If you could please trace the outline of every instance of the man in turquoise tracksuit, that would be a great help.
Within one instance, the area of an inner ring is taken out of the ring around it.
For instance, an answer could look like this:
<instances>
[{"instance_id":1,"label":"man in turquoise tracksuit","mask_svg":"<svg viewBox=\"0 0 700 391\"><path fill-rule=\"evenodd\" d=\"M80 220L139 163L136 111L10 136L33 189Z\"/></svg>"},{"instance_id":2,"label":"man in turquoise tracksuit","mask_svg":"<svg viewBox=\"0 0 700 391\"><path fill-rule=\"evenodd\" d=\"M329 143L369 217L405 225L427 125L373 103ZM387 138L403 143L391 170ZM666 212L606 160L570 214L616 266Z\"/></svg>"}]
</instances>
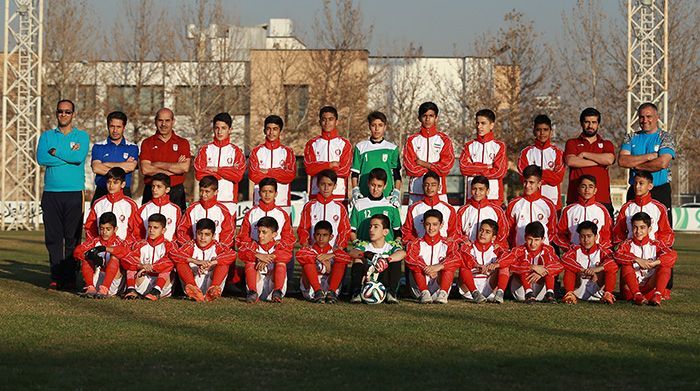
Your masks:
<instances>
[{"instance_id":1,"label":"man in turquoise tracksuit","mask_svg":"<svg viewBox=\"0 0 700 391\"><path fill-rule=\"evenodd\" d=\"M49 255L51 274L51 282L48 288L74 291L77 266L72 254L81 236L83 208L83 194L85 178L85 162L89 147L89 137L87 133L72 126L72 122L75 114L75 105L69 100L62 100L57 103L56 115L58 126L41 134L37 148L37 162L46 168L41 204L45 229L45 242Z\"/></svg>"}]
</instances>

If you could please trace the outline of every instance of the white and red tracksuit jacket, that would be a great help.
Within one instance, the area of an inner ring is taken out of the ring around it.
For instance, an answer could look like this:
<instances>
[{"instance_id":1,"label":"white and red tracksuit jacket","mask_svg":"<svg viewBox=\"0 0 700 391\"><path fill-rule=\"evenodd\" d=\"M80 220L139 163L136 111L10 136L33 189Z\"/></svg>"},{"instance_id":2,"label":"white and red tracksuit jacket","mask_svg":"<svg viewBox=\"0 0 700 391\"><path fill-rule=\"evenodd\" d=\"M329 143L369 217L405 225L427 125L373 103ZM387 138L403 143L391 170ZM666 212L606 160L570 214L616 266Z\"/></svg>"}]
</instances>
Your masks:
<instances>
[{"instance_id":1,"label":"white and red tracksuit jacket","mask_svg":"<svg viewBox=\"0 0 700 391\"><path fill-rule=\"evenodd\" d=\"M409 243L406 250L407 254L405 259L407 267L416 272L422 273L423 269L427 266L443 263L444 267L443 271L453 271L459 267L462 261L457 244L453 241L445 240L441 235L431 236L426 235L421 238L413 241Z\"/></svg>"},{"instance_id":2,"label":"white and red tracksuit jacket","mask_svg":"<svg viewBox=\"0 0 700 391\"><path fill-rule=\"evenodd\" d=\"M138 208L137 204L130 198L125 196L121 191L118 193L105 195L97 200L90 209L84 228L88 240L99 236L99 219L102 214L107 212L111 212L115 214L117 219L116 235L121 239L130 241L135 238L134 235L138 224L136 219Z\"/></svg>"},{"instance_id":3,"label":"white and red tracksuit jacket","mask_svg":"<svg viewBox=\"0 0 700 391\"><path fill-rule=\"evenodd\" d=\"M284 210L273 203L267 204L261 201L259 204L248 211L243 219L239 233L236 239L236 245L239 250L245 248L251 244L258 241L259 236L256 224L263 217L272 217L277 221L279 228L274 241L278 241L280 246L286 246L290 249L292 249L296 240L291 225L291 220L288 214Z\"/></svg>"},{"instance_id":4,"label":"white and red tracksuit jacket","mask_svg":"<svg viewBox=\"0 0 700 391\"><path fill-rule=\"evenodd\" d=\"M278 139L274 142L266 140L264 143L252 149L249 158L249 178L256 184L255 188L254 199L256 205L259 201L259 192L258 185L261 180L265 178L274 178L277 182L277 196L275 200L275 204L282 207L286 207L290 206L291 198L291 182L295 179L297 170L296 159L293 150L289 147L282 145ZM261 170L267 170L267 173L262 173Z\"/></svg>"},{"instance_id":5,"label":"white and red tracksuit jacket","mask_svg":"<svg viewBox=\"0 0 700 391\"><path fill-rule=\"evenodd\" d=\"M181 217L181 208L170 201L169 197L166 193L165 195L151 200L139 208L137 214L137 234L135 234L135 239L147 239L148 219L151 215L158 213L166 216L166 225L164 235L166 240L173 241L175 238L177 227Z\"/></svg>"},{"instance_id":6,"label":"white and red tracksuit jacket","mask_svg":"<svg viewBox=\"0 0 700 391\"><path fill-rule=\"evenodd\" d=\"M336 128L330 132L322 132L320 136L315 137L306 143L304 153L304 163L307 174L312 177L309 192L310 196L315 197L319 192L316 180L316 175L320 172L326 169L331 169L330 162L338 162L338 167L332 169L337 173L338 179L337 185L333 193L334 198L343 200L347 197L347 189L352 161L352 146L347 139L339 136Z\"/></svg>"},{"instance_id":7,"label":"white and red tracksuit jacket","mask_svg":"<svg viewBox=\"0 0 700 391\"><path fill-rule=\"evenodd\" d=\"M129 247L126 242L122 240L115 235L111 236L106 242L99 236L85 241L78 245L74 250L73 254L74 258L80 261L86 261L84 254L89 250L97 246L114 247L114 253L104 252L104 258L105 264L109 263L112 256L114 256L120 259L125 257L128 253Z\"/></svg>"},{"instance_id":8,"label":"white and red tracksuit jacket","mask_svg":"<svg viewBox=\"0 0 700 391\"><path fill-rule=\"evenodd\" d=\"M560 184L562 183L566 169L563 158L563 151L551 143L551 139L544 143L535 140L533 145L527 147L521 151L517 164L520 174L528 165L536 165L542 169L542 186L541 191L543 195L552 201L557 210L561 209L561 197Z\"/></svg>"},{"instance_id":9,"label":"white and red tracksuit jacket","mask_svg":"<svg viewBox=\"0 0 700 391\"><path fill-rule=\"evenodd\" d=\"M471 269L472 273L477 273L476 265L488 265L492 263L497 263L499 259L508 251L491 243L486 243L486 244L476 241L469 245L461 246L460 251L462 258L462 266Z\"/></svg>"},{"instance_id":10,"label":"white and red tracksuit jacket","mask_svg":"<svg viewBox=\"0 0 700 391\"><path fill-rule=\"evenodd\" d=\"M553 203L539 192L536 192L530 195L526 195L513 199L508 205L506 213L510 230L509 241L512 249L525 243L524 237L525 227L531 222L540 221L544 227L545 231L545 243L548 244L550 239L556 235L557 217L555 208Z\"/></svg>"},{"instance_id":11,"label":"white and red tracksuit jacket","mask_svg":"<svg viewBox=\"0 0 700 391\"><path fill-rule=\"evenodd\" d=\"M580 244L579 235L577 232L577 227L582 221L589 221L595 223L598 228L598 239L597 243L606 248L611 247L611 240L612 220L605 206L595 201L594 197L588 200L583 200L579 197L578 202L568 205L563 209L558 223L556 235L553 238L554 243L561 247L565 252L570 246Z\"/></svg>"},{"instance_id":12,"label":"white and red tracksuit jacket","mask_svg":"<svg viewBox=\"0 0 700 391\"><path fill-rule=\"evenodd\" d=\"M492 219L498 223L498 233L494 241L502 248L508 248L508 237L509 231L508 220L502 208L485 199L478 201L472 198L457 212L457 220L460 236L465 239L473 243L477 242L477 238L480 224L484 219Z\"/></svg>"},{"instance_id":13,"label":"white and red tracksuit jacket","mask_svg":"<svg viewBox=\"0 0 700 391\"><path fill-rule=\"evenodd\" d=\"M597 244L589 249L585 249L581 245L577 244L572 246L561 258L561 262L566 270L575 274L580 272L585 269L599 266L603 266L606 271L616 272L618 268L613 256L612 252L609 248L603 247Z\"/></svg>"},{"instance_id":14,"label":"white and red tracksuit jacket","mask_svg":"<svg viewBox=\"0 0 700 391\"><path fill-rule=\"evenodd\" d=\"M334 247L346 248L351 230L347 209L339 202L331 198L324 198L320 193L315 200L311 200L305 204L300 217L300 222L297 231L298 240L301 246L305 246L313 244L313 237L314 227L316 223L323 220L327 221L332 224L334 237L329 244Z\"/></svg>"},{"instance_id":15,"label":"white and red tracksuit jacket","mask_svg":"<svg viewBox=\"0 0 700 391\"><path fill-rule=\"evenodd\" d=\"M217 201L217 197L207 201L201 200L190 205L183 215L177 229L177 239L178 243L183 244L196 238L196 224L200 219L207 218L213 220L216 226L216 230L213 239L225 245L232 246L235 233L235 215L231 215L227 207L223 204Z\"/></svg>"},{"instance_id":16,"label":"white and red tracksuit jacket","mask_svg":"<svg viewBox=\"0 0 700 391\"><path fill-rule=\"evenodd\" d=\"M214 240L204 247L199 247L195 240L192 240L174 251L170 256L172 261L178 263L188 263L190 267L195 267L196 265L187 261L190 258L206 261L210 261L216 259L217 265L230 265L235 262L237 255L231 248L220 243Z\"/></svg>"},{"instance_id":17,"label":"white and red tracksuit jacket","mask_svg":"<svg viewBox=\"0 0 700 391\"><path fill-rule=\"evenodd\" d=\"M555 276L562 272L564 268L554 250L554 248L546 244L543 244L538 250L532 251L528 250L526 246L519 246L511 250L499 263L500 267L508 266L511 272L518 274L525 274L531 271L531 265L540 265L545 267L551 276Z\"/></svg>"},{"instance_id":18,"label":"white and red tracksuit jacket","mask_svg":"<svg viewBox=\"0 0 700 391\"><path fill-rule=\"evenodd\" d=\"M505 144L499 140L495 140L493 132L490 132L483 136L479 136L475 139L465 143L460 159L460 170L462 175L466 177L466 199L471 199L471 181L474 176L481 175L489 179L489 190L488 199L500 205L503 204L503 186L502 182L507 172L507 168L508 164Z\"/></svg>"},{"instance_id":19,"label":"white and red tracksuit jacket","mask_svg":"<svg viewBox=\"0 0 700 391\"><path fill-rule=\"evenodd\" d=\"M231 143L229 138L220 141L215 138L211 143L206 144L200 148L194 161L195 175L196 179L200 180L205 176L212 175L218 180L218 190L217 197L220 202L225 203L238 203L238 185L242 178L246 168L245 157L243 153L239 147ZM209 171L206 167L217 167L217 171Z\"/></svg>"},{"instance_id":20,"label":"white and red tracksuit jacket","mask_svg":"<svg viewBox=\"0 0 700 391\"><path fill-rule=\"evenodd\" d=\"M134 271L139 270L138 264L148 264L153 265L153 274L165 273L171 271L174 265L170 257L177 249L173 242L167 241L162 235L155 239L149 239L138 241L131 247L131 251L121 260L121 264L124 269Z\"/></svg>"},{"instance_id":21,"label":"white and red tracksuit jacket","mask_svg":"<svg viewBox=\"0 0 700 391\"><path fill-rule=\"evenodd\" d=\"M312 245L303 247L296 252L296 259L301 265L310 264L316 264L317 256L323 254L333 254L332 264L336 262L349 263L351 259L347 252L340 248L331 246L330 244L323 247L321 247L315 243ZM331 272L331 270L325 270L323 274L327 274Z\"/></svg>"},{"instance_id":22,"label":"white and red tracksuit jacket","mask_svg":"<svg viewBox=\"0 0 700 391\"><path fill-rule=\"evenodd\" d=\"M428 129L421 127L420 131L412 135L407 140L403 152L403 165L409 178L408 187L408 191L409 195L423 195L423 182L422 178L429 170L433 171L439 175L441 179L439 194L446 194L447 190L446 178L453 166L455 158L453 145L451 139L444 132L438 132L435 125ZM417 158L430 163L430 169L421 166L417 164Z\"/></svg>"},{"instance_id":23,"label":"white and red tracksuit jacket","mask_svg":"<svg viewBox=\"0 0 700 391\"><path fill-rule=\"evenodd\" d=\"M275 254L275 259L273 263L286 263L290 261L292 257L292 250L284 246L280 246L277 241L272 241L264 245L257 242L254 242L244 249L240 250L238 254L240 259L244 262L249 263L255 263L256 261L255 254Z\"/></svg>"},{"instance_id":24,"label":"white and red tracksuit jacket","mask_svg":"<svg viewBox=\"0 0 700 391\"><path fill-rule=\"evenodd\" d=\"M425 197L421 200L409 206L406 217L401 229L402 236L401 239L406 246L410 242L425 236L425 229L423 225L423 215L427 210L435 209L441 212L443 216L443 225L440 231L440 235L448 240L455 240L458 236L458 227L457 214L454 208L446 202L440 200L438 195Z\"/></svg>"},{"instance_id":25,"label":"white and red tracksuit jacket","mask_svg":"<svg viewBox=\"0 0 700 391\"><path fill-rule=\"evenodd\" d=\"M631 219L633 215L639 212L646 212L651 218L651 225L649 233L649 237L653 240L658 240L670 246L674 244L675 236L668 219L667 210L665 206L652 198L650 192L646 195L641 197L635 197L635 199L624 204L620 210L613 228L612 240L615 245L627 239L631 239L633 234L632 229Z\"/></svg>"},{"instance_id":26,"label":"white and red tracksuit jacket","mask_svg":"<svg viewBox=\"0 0 700 391\"><path fill-rule=\"evenodd\" d=\"M652 239L648 236L641 241L634 238L623 241L618 247L614 255L615 261L621 266L633 266L639 277L645 275L648 271L642 271L639 267L639 265L635 263L635 259L638 258L649 260L657 259L661 261L660 267L672 268L675 264L677 257L676 251L672 249L661 241Z\"/></svg>"}]
</instances>

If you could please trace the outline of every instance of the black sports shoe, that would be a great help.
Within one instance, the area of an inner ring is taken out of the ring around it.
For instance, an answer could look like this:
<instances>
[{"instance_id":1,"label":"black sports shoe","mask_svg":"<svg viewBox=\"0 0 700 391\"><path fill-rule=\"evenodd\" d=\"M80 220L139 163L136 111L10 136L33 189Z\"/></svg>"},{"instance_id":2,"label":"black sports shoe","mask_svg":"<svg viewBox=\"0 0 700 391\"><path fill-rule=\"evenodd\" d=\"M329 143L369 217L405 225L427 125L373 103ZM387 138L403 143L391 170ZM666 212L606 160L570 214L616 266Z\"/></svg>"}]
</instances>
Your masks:
<instances>
[{"instance_id":1,"label":"black sports shoe","mask_svg":"<svg viewBox=\"0 0 700 391\"><path fill-rule=\"evenodd\" d=\"M136 289L134 288L129 288L124 292L123 299L128 300L134 300L139 298L139 295Z\"/></svg>"},{"instance_id":2,"label":"black sports shoe","mask_svg":"<svg viewBox=\"0 0 700 391\"><path fill-rule=\"evenodd\" d=\"M525 294L525 303L527 304L531 304L535 302L536 300L535 296L534 296L533 292L529 292Z\"/></svg>"},{"instance_id":3,"label":"black sports shoe","mask_svg":"<svg viewBox=\"0 0 700 391\"><path fill-rule=\"evenodd\" d=\"M322 304L326 298L326 292L325 292L321 290L317 290L319 291L315 291L313 296L311 299L312 302Z\"/></svg>"},{"instance_id":4,"label":"black sports shoe","mask_svg":"<svg viewBox=\"0 0 700 391\"><path fill-rule=\"evenodd\" d=\"M547 292L544 297L544 300L543 300L545 303L556 304L557 302L553 292Z\"/></svg>"},{"instance_id":5,"label":"black sports shoe","mask_svg":"<svg viewBox=\"0 0 700 391\"><path fill-rule=\"evenodd\" d=\"M274 290L272 294L271 301L274 303L280 303L282 302L283 294L281 290Z\"/></svg>"},{"instance_id":6,"label":"black sports shoe","mask_svg":"<svg viewBox=\"0 0 700 391\"><path fill-rule=\"evenodd\" d=\"M325 303L328 304L333 304L337 303L338 299L337 294L333 291L328 291L325 297Z\"/></svg>"},{"instance_id":7,"label":"black sports shoe","mask_svg":"<svg viewBox=\"0 0 700 391\"><path fill-rule=\"evenodd\" d=\"M246 302L249 303L255 303L258 301L259 297L257 292L255 291L249 291L246 297Z\"/></svg>"}]
</instances>

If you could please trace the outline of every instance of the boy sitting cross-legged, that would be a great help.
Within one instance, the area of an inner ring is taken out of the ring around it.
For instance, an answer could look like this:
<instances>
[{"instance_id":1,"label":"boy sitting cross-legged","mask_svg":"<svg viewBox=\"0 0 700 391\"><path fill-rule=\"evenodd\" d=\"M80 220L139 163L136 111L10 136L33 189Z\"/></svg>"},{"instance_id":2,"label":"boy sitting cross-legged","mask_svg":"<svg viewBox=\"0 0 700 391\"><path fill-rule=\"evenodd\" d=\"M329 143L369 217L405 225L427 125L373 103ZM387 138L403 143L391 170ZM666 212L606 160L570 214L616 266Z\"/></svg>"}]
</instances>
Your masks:
<instances>
[{"instance_id":1,"label":"boy sitting cross-legged","mask_svg":"<svg viewBox=\"0 0 700 391\"><path fill-rule=\"evenodd\" d=\"M616 301L612 293L615 287L618 267L613 258L612 251L608 248L598 243L598 227L593 221L584 221L577 225L577 234L580 244L571 246L568 252L562 256L561 262L566 270L564 276L564 287L566 291L563 302L569 304L575 304L577 299L586 300L600 301L606 304L612 304ZM604 287L602 290L599 281L604 281Z\"/></svg>"},{"instance_id":2,"label":"boy sitting cross-legged","mask_svg":"<svg viewBox=\"0 0 700 391\"><path fill-rule=\"evenodd\" d=\"M177 249L173 243L165 239L163 234L166 226L166 217L157 213L150 216L148 220L148 238L135 243L130 252L121 261L121 265L126 271L127 288L125 292L124 299L130 300L139 298L140 295L149 300L155 301L162 297L166 297L171 294L172 284L171 273L173 266L170 256Z\"/></svg>"},{"instance_id":3,"label":"boy sitting cross-legged","mask_svg":"<svg viewBox=\"0 0 700 391\"><path fill-rule=\"evenodd\" d=\"M118 294L122 286L122 276L120 272L119 259L126 255L127 249L124 242L116 236L117 219L115 214L111 212L104 212L99 219L99 236L85 241L75 248L73 257L81 262L81 270L86 286L83 297L103 299ZM94 286L99 286L98 290Z\"/></svg>"},{"instance_id":4,"label":"boy sitting cross-legged","mask_svg":"<svg viewBox=\"0 0 700 391\"><path fill-rule=\"evenodd\" d=\"M634 304L641 305L648 304L657 306L661 306L662 293L666 287L671 276L671 270L677 259L677 253L661 241L650 238L650 233L652 221L651 217L646 212L636 212L631 219L633 237L621 243L615 254L615 259L621 267L621 273L625 286L621 287L622 297L627 300L634 300Z\"/></svg>"},{"instance_id":5,"label":"boy sitting cross-legged","mask_svg":"<svg viewBox=\"0 0 700 391\"><path fill-rule=\"evenodd\" d=\"M202 218L196 224L196 240L187 243L181 247L171 256L187 296L197 302L212 301L220 297L229 268L236 261L236 253L228 247L221 244L213 239L216 226L210 218Z\"/></svg>"},{"instance_id":6,"label":"boy sitting cross-legged","mask_svg":"<svg viewBox=\"0 0 700 391\"><path fill-rule=\"evenodd\" d=\"M281 303L287 287L287 280L286 265L292 258L292 250L275 240L279 227L277 222L273 217L266 216L259 219L256 225L258 233L258 239L239 251L239 258L245 262L245 275L248 292L246 298L246 302L255 303L261 298L277 303Z\"/></svg>"},{"instance_id":7,"label":"boy sitting cross-legged","mask_svg":"<svg viewBox=\"0 0 700 391\"><path fill-rule=\"evenodd\" d=\"M307 299L317 303L333 304L337 302L341 283L350 258L344 250L330 244L333 238L333 227L330 222L323 220L315 223L313 237L313 244L302 248L296 253L296 259L302 267L303 272L300 286L303 296Z\"/></svg>"},{"instance_id":8,"label":"boy sitting cross-legged","mask_svg":"<svg viewBox=\"0 0 700 391\"><path fill-rule=\"evenodd\" d=\"M500 230L498 223L491 219L484 219L479 225L479 233L476 241L461 246L462 263L459 274L460 292L465 297L469 296L475 303L481 303L487 300L499 304L503 303L504 291L507 286L510 273L507 265L500 266L499 261L508 251L496 245L496 239Z\"/></svg>"}]
</instances>

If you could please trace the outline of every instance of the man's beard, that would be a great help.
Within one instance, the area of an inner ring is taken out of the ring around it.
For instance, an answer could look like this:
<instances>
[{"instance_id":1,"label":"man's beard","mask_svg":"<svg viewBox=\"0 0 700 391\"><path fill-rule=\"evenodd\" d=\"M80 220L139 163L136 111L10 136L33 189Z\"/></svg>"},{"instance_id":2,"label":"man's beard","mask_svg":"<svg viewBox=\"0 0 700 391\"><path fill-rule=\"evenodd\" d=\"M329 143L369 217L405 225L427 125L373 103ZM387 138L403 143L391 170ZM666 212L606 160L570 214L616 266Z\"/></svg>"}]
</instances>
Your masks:
<instances>
[{"instance_id":1,"label":"man's beard","mask_svg":"<svg viewBox=\"0 0 700 391\"><path fill-rule=\"evenodd\" d=\"M582 133L585 137L593 137L597 134L597 130L591 131L584 129L583 128Z\"/></svg>"}]
</instances>

